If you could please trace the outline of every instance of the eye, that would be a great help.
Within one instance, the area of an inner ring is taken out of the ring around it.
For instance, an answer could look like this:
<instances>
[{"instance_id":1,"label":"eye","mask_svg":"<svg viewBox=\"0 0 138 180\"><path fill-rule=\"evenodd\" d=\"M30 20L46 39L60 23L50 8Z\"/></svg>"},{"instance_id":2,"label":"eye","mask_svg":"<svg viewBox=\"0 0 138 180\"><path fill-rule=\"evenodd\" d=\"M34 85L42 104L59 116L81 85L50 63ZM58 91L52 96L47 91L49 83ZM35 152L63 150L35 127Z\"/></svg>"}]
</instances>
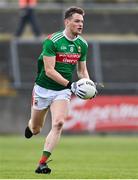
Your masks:
<instances>
[{"instance_id":1,"label":"eye","mask_svg":"<svg viewBox=\"0 0 138 180\"><path fill-rule=\"evenodd\" d=\"M80 21L83 25L83 21L81 20L76 20L73 22L80 23Z\"/></svg>"},{"instance_id":2,"label":"eye","mask_svg":"<svg viewBox=\"0 0 138 180\"><path fill-rule=\"evenodd\" d=\"M83 20L75 20L76 23L82 23L83 25Z\"/></svg>"}]
</instances>

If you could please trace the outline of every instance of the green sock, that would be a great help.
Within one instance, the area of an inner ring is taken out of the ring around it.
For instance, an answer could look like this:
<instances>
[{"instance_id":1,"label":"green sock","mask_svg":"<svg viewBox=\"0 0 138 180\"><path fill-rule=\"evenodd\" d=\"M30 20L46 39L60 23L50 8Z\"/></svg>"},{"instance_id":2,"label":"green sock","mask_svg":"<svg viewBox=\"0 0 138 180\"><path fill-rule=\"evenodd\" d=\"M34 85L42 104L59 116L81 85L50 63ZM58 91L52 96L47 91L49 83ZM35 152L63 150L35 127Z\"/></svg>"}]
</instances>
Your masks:
<instances>
[{"instance_id":1,"label":"green sock","mask_svg":"<svg viewBox=\"0 0 138 180\"><path fill-rule=\"evenodd\" d=\"M51 154L51 153L47 151L43 151L43 155L49 158L49 157Z\"/></svg>"}]
</instances>

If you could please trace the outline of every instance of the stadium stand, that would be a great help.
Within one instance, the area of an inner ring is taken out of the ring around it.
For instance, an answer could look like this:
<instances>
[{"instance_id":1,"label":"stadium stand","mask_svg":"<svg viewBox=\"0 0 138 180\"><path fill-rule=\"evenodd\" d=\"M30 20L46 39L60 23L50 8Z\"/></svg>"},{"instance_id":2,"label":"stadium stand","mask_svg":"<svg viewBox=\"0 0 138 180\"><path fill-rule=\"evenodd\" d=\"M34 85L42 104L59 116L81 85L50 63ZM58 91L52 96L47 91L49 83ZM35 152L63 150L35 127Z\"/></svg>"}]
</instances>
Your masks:
<instances>
[{"instance_id":1,"label":"stadium stand","mask_svg":"<svg viewBox=\"0 0 138 180\"><path fill-rule=\"evenodd\" d=\"M87 0L88 1L76 1L76 4L85 5L86 13L84 36L88 41L90 46L88 58L89 60L91 76L97 81L102 81L107 84L107 91L109 86L116 87L117 92L120 92L121 87L122 87L121 83L126 83L126 87L125 91L131 93L131 90L137 94L137 88L136 84L137 80L135 74L137 70L135 65L136 65L137 54L135 50L137 44L136 42L138 38L137 34L138 30L137 20L137 16L138 10L133 5L138 3L138 1L127 1L123 0L101 1L95 0L91 1ZM0 45L2 50L0 55L1 59L1 67L0 72L5 71L5 70L1 70L7 66L8 71L7 75L11 81L16 87L21 85L21 87L31 87L32 85L34 74L27 68L35 68L32 66L35 66L34 62L39 54L41 45L41 40L33 38L31 33L28 28L25 33L25 37L28 41L21 40L19 41L15 39L13 35L15 31L17 23L18 13L18 6L16 5L17 1L10 1L1 1L0 10ZM43 1L41 0L37 9L37 12L43 33L47 34L58 30L63 27L62 20L63 13L65 5L73 1ZM54 4L59 4L65 4L59 8ZM17 78L14 71L19 71L19 75ZM53 4L53 8L48 8L50 3ZM95 58L98 59L96 63L92 60ZM3 37L8 37L9 37L5 41ZM118 9L118 5L123 5L124 5L119 8ZM109 92L113 88L109 88ZM14 64L17 64L15 69ZM10 5L10 9L7 5ZM12 69L8 68L12 66ZM130 8L128 11L128 6ZM133 51L128 51L130 49ZM124 68L122 72L122 67ZM133 70L130 69L131 66ZM17 83L21 83L20 85Z\"/></svg>"}]
</instances>

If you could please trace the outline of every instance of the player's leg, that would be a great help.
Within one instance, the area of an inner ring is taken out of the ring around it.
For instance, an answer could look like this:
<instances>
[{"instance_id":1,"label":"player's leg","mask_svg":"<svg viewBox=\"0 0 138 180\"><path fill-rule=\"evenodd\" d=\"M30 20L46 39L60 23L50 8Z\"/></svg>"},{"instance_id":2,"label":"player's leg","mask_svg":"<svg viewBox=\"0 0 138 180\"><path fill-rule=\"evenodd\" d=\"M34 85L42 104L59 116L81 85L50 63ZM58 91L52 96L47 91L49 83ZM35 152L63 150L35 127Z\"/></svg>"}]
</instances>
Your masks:
<instances>
[{"instance_id":1,"label":"player's leg","mask_svg":"<svg viewBox=\"0 0 138 180\"><path fill-rule=\"evenodd\" d=\"M17 37L21 36L24 30L27 23L28 16L27 13L28 15L27 10L26 8L22 8L20 11L20 15L19 19L20 17L19 22L17 29L15 33L16 38Z\"/></svg>"},{"instance_id":2,"label":"player's leg","mask_svg":"<svg viewBox=\"0 0 138 180\"><path fill-rule=\"evenodd\" d=\"M27 128L25 130L25 137L27 138L31 138L33 134L34 135L38 134L41 130L41 129L43 126L45 120L45 116L46 116L48 112L49 106L51 102L50 100L44 98L44 97L39 96L44 94L43 93L43 92L39 86L35 85L32 92L32 99L31 103L32 101L31 108L31 117L28 124ZM39 95L38 95L37 91L39 91Z\"/></svg>"},{"instance_id":3,"label":"player's leg","mask_svg":"<svg viewBox=\"0 0 138 180\"><path fill-rule=\"evenodd\" d=\"M31 8L30 9L29 14L29 18L30 24L34 33L36 36L40 36L41 34L41 33L37 19L37 17L35 13L35 10Z\"/></svg>"},{"instance_id":4,"label":"player's leg","mask_svg":"<svg viewBox=\"0 0 138 180\"><path fill-rule=\"evenodd\" d=\"M39 165L35 172L38 173L44 173L46 174L51 172L51 168L50 170L47 165L47 161L51 154L58 142L59 141L63 126L64 122L67 117L68 111L69 101L67 100L56 100L51 104L50 108L52 119L52 127L47 137L46 138L44 146L44 150L41 158L39 162Z\"/></svg>"},{"instance_id":5,"label":"player's leg","mask_svg":"<svg viewBox=\"0 0 138 180\"><path fill-rule=\"evenodd\" d=\"M58 142L59 141L63 126L64 123L67 117L68 113L68 111L69 101L65 100L57 100L53 102L50 108L52 119L52 126L51 130L46 139L45 144L45 149L49 151L50 152L52 152Z\"/></svg>"},{"instance_id":6,"label":"player's leg","mask_svg":"<svg viewBox=\"0 0 138 180\"><path fill-rule=\"evenodd\" d=\"M25 131L25 136L26 138L30 138L33 136L31 135L35 135L38 134L41 130L44 124L46 116L48 112L48 108L43 110L40 110L34 109L32 106L31 111L31 117L29 121L28 125Z\"/></svg>"}]
</instances>

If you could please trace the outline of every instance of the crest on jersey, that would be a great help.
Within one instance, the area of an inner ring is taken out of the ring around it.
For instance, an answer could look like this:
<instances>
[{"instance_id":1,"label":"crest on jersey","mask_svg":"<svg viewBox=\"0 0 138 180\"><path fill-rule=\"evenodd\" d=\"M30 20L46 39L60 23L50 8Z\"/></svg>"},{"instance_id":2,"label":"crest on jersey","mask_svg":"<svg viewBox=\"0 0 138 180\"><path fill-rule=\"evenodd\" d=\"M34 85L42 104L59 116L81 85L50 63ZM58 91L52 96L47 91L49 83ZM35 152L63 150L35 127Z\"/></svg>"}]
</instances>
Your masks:
<instances>
[{"instance_id":1,"label":"crest on jersey","mask_svg":"<svg viewBox=\"0 0 138 180\"><path fill-rule=\"evenodd\" d=\"M81 52L81 48L82 47L78 46L78 50L79 54Z\"/></svg>"}]
</instances>

